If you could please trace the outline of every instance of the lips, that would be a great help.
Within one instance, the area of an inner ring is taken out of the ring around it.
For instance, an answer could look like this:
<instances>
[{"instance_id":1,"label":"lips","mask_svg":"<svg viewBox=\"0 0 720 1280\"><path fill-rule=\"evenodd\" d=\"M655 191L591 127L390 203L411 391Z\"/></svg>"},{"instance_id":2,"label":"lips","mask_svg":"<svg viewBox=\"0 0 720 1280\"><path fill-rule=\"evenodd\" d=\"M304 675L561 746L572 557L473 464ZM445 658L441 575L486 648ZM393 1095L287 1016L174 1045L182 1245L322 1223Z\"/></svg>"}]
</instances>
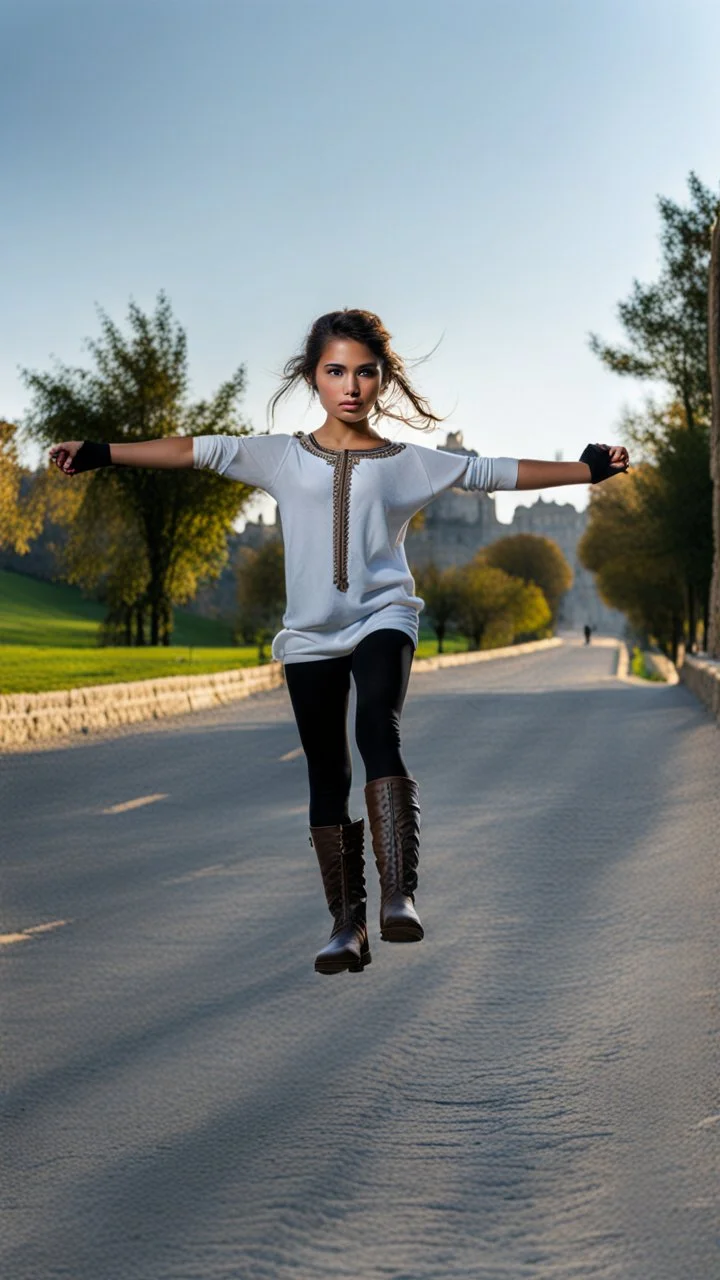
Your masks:
<instances>
[{"instance_id":1,"label":"lips","mask_svg":"<svg viewBox=\"0 0 720 1280\"><path fill-rule=\"evenodd\" d=\"M361 407L358 402L342 402L339 407L346 409L353 409Z\"/></svg>"}]
</instances>

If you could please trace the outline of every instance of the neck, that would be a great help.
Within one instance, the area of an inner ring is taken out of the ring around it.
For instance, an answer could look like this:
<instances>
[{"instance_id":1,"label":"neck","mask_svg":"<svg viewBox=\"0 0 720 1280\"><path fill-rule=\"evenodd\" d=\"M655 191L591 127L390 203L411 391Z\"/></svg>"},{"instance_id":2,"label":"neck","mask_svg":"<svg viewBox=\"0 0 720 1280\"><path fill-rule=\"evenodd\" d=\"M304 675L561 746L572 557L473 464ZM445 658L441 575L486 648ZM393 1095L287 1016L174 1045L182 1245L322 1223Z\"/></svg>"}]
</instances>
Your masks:
<instances>
[{"instance_id":1,"label":"neck","mask_svg":"<svg viewBox=\"0 0 720 1280\"><path fill-rule=\"evenodd\" d=\"M382 440L383 438L370 429L368 417L350 424L329 414L319 430L312 433L321 441L329 447L341 449L352 448L368 440Z\"/></svg>"}]
</instances>

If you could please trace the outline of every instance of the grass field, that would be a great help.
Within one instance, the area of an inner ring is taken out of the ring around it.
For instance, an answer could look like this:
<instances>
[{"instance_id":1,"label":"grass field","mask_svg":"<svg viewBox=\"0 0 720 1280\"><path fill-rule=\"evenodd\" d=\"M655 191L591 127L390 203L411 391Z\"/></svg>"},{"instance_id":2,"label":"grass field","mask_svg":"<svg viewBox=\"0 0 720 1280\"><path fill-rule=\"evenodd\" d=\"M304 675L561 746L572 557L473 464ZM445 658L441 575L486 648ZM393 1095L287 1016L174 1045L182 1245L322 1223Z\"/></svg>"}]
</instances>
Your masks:
<instances>
[{"instance_id":1,"label":"grass field","mask_svg":"<svg viewBox=\"0 0 720 1280\"><path fill-rule=\"evenodd\" d=\"M0 693L36 692L173 675L199 674L258 664L258 646L234 646L230 626L175 609L172 645L156 647L98 647L97 640L98 627L104 615L104 605L84 598L80 588L60 583L48 583L0 569ZM417 657L435 656L438 648L436 638L421 629ZM465 651L468 642L460 636L445 642L445 652Z\"/></svg>"}]
</instances>

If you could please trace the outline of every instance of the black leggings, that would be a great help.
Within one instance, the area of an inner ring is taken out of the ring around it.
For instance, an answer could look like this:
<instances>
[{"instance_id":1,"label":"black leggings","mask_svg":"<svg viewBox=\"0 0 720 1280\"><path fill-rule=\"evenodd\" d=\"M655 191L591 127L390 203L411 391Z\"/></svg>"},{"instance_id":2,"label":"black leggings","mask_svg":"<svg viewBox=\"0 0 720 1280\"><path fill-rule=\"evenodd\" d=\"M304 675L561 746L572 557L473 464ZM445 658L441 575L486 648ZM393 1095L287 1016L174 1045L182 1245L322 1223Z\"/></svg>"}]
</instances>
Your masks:
<instances>
[{"instance_id":1,"label":"black leggings","mask_svg":"<svg viewBox=\"0 0 720 1280\"><path fill-rule=\"evenodd\" d=\"M359 642L350 654L337 657L285 664L284 674L307 763L310 788L309 822L312 827L350 822L348 806L351 784L351 756L348 738L347 720L351 673L355 681L357 697L355 730L356 742L365 766L366 782L385 776L411 776L401 756L400 717L409 679L414 651L413 639L398 628L383 628L372 632Z\"/></svg>"}]
</instances>

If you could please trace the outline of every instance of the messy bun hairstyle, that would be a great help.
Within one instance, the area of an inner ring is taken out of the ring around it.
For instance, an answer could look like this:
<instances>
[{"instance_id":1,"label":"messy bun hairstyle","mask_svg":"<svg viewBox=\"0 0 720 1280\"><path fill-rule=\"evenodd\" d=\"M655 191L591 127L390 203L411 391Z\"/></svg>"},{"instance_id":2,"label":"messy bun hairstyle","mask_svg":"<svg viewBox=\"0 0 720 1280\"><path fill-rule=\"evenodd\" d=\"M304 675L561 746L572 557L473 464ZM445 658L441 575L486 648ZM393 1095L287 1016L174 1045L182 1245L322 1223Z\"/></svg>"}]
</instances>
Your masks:
<instances>
[{"instance_id":1,"label":"messy bun hairstyle","mask_svg":"<svg viewBox=\"0 0 720 1280\"><path fill-rule=\"evenodd\" d=\"M280 387L269 402L270 418L273 423L277 403L297 384L304 381L313 393L316 389L315 370L329 341L336 338L351 339L366 346L381 363L381 389L371 415L373 419L386 417L421 430L432 430L443 419L433 413L426 399L417 393L410 382L404 360L391 348L391 335L376 314L364 310L347 308L319 316L308 331L302 350L285 363ZM427 356L411 363L421 363Z\"/></svg>"}]
</instances>

